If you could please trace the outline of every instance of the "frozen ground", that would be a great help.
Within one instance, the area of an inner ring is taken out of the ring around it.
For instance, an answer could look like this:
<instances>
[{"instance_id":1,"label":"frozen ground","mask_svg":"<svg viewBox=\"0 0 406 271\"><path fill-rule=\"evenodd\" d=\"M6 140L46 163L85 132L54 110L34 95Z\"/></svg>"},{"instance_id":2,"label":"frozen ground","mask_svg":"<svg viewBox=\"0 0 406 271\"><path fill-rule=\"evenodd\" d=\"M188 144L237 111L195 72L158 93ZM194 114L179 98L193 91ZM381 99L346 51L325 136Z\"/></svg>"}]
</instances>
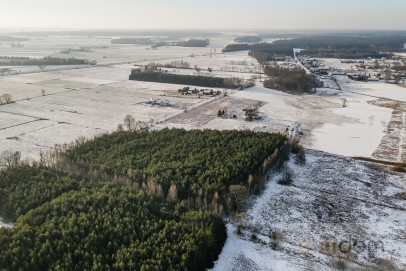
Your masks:
<instances>
[{"instance_id":1,"label":"frozen ground","mask_svg":"<svg viewBox=\"0 0 406 271\"><path fill-rule=\"evenodd\" d=\"M271 173L264 193L256 198L246 213L248 218L239 221L233 220L228 225L229 237L213 270L367 270L406 270L406 233L405 229L406 211L405 191L406 185L404 181L405 175L397 175L388 173L378 166L356 161L348 158L315 151L308 150L306 154L306 165L298 165L293 155L286 168L291 174L293 182L289 185L281 185L277 183L281 178L281 172ZM241 227L241 234L237 234L237 225Z\"/></svg>"},{"instance_id":2,"label":"frozen ground","mask_svg":"<svg viewBox=\"0 0 406 271\"><path fill-rule=\"evenodd\" d=\"M185 85L177 85L129 81L128 76L133 66L154 62L165 64L175 60L184 60L200 67L204 73L210 66L216 76L235 76L249 78L255 74L243 69L256 67L257 63L244 52L220 54L221 48L233 41L233 35L211 39L213 44L206 48L163 47L153 50L146 46L126 45L111 45L109 39L97 38L54 39L48 43L45 38L27 42L25 47L15 51L4 44L0 48L0 55L73 57L97 60L97 65L89 67L45 67L43 72L37 67L21 68L23 74L0 76L0 94L11 93L15 103L0 106L0 151L7 150L22 151L23 157L38 159L40 150L72 141L81 136L89 137L114 130L127 114L131 114L138 120L154 119L159 122L156 128L173 127L192 129L247 129L282 132L294 123L299 122L303 130L302 144L308 148L349 156L372 156L392 160L402 160L406 153L406 115L404 107L393 107L392 103L406 102L406 88L382 83L353 82L341 77L337 78L343 91L328 88L322 89L315 95L296 96L264 88L259 81L255 87L241 91L232 91L228 97L214 99L178 95L177 90ZM378 266L382 269L405 268L406 261L405 242L405 176L391 175L366 164L342 157L308 150L306 166L295 165L293 158L288 164L294 178L291 186L277 185L279 173L271 175L266 191L251 206L246 220L228 224L229 237L214 270L328 270L345 266L359 271ZM335 251L329 255L317 252L302 253L298 247L302 241L314 242L318 240L346 240L350 237L370 244L371 240L383 242L384 251L357 251L348 254ZM245 122L242 108L251 106L258 101L264 102L259 109L262 121ZM150 98L165 99L171 103L170 107L151 106L144 102ZM68 53L60 53L61 48L76 48L80 46L93 47L87 52L72 51ZM237 118L217 118L216 111L224 108ZM170 69L170 72L193 74L193 70ZM235 233L239 222L244 228L241 236ZM331 60L329 66L339 65L337 60ZM254 243L251 237L254 232L258 239ZM4 223L0 221L0 226L11 226ZM390 155L379 150L390 151ZM383 106L389 101L391 106Z\"/></svg>"},{"instance_id":3,"label":"frozen ground","mask_svg":"<svg viewBox=\"0 0 406 271\"><path fill-rule=\"evenodd\" d=\"M0 79L0 84L11 90L16 103L0 106L1 131L0 136L2 146L30 153L26 156L35 158L40 148L71 141L80 135L91 136L98 133L111 131L128 114L133 114L138 120L161 119L180 112L184 109L204 101L194 96L180 96L176 91L184 85L174 85L131 81L127 79L131 65L124 64L107 67L97 67L30 74L6 76ZM349 92L335 92L331 94L294 96L277 91L264 89L259 82L256 87L240 91L233 91L229 96L235 98L261 101L265 103L260 109L263 121L246 122L242 116L237 119L214 118L203 125L196 125L191 128L234 129L256 129L283 132L288 126L297 121L301 123L304 131L303 144L307 147L343 155L356 156L371 156L384 136L387 125L391 118L392 109L373 105L367 102L376 98ZM143 103L150 98L165 98L174 106L166 108L149 106ZM168 127L179 127L174 120L172 126L166 121ZM344 97L346 101L346 107L342 107ZM43 88L45 92L45 97L40 93Z\"/></svg>"},{"instance_id":4,"label":"frozen ground","mask_svg":"<svg viewBox=\"0 0 406 271\"><path fill-rule=\"evenodd\" d=\"M189 123L183 122L190 128L233 129L248 129L283 132L295 122L300 122L304 133L302 142L306 147L342 155L353 156L371 156L380 143L385 134L386 127L391 118L392 109L373 105L368 102L376 98L339 91L334 91L331 95L331 89L328 94L296 96L277 91L263 88L259 82L256 87L240 91L233 91L229 96L234 98L260 101L265 104L259 108L262 117L261 121L246 122L243 116L239 116L235 119L214 117L210 121L200 124L200 119L197 110L179 116L179 118L190 117ZM204 105L199 111L216 112L224 107L219 105L216 109L211 103L210 107ZM172 119L164 123L169 127L179 127L178 120ZM346 106L343 108L343 99L346 99Z\"/></svg>"},{"instance_id":5,"label":"frozen ground","mask_svg":"<svg viewBox=\"0 0 406 271\"><path fill-rule=\"evenodd\" d=\"M406 102L406 89L398 86L394 84L390 84L382 82L365 82L353 81L343 76L337 76L338 81L341 87L344 91L356 94L368 96L374 98L383 98L390 99L398 101Z\"/></svg>"},{"instance_id":6,"label":"frozen ground","mask_svg":"<svg viewBox=\"0 0 406 271\"><path fill-rule=\"evenodd\" d=\"M0 151L9 150L22 152L24 158L38 159L40 150L45 150L53 145L71 142L80 136L91 137L98 134L113 131L128 113L138 120L147 121L151 119L161 121L199 103L206 102L207 98L198 99L194 96L182 96L176 91L186 85L165 84L131 81L127 79L134 64L154 62L170 63L170 61L182 59L200 67L213 67L216 73L229 76L251 77L251 74L221 72L222 67L232 65L239 69L243 67L240 62L245 62L252 66L252 58L245 53L219 54L224 45L233 40L233 36L212 37L210 48L161 47L154 51L145 46L129 45L110 45L110 39L98 37L91 38L73 37L69 38L57 37L38 37L24 43L24 47L11 49L10 44L3 43L0 49L0 55L40 57L46 56L83 58L97 61L97 66L60 66L56 67L46 66L42 72L39 67L14 67L22 72L19 74L5 74L0 77L0 95L7 93L12 95L14 103L0 106ZM167 107L153 106L144 103L151 98L168 100L172 106ZM83 52L78 50L81 46L88 48ZM59 52L69 48L73 49L67 53ZM239 61L233 65L230 61Z\"/></svg>"},{"instance_id":7,"label":"frozen ground","mask_svg":"<svg viewBox=\"0 0 406 271\"><path fill-rule=\"evenodd\" d=\"M345 92L339 92L335 91L333 95L316 95L294 96L267 89L258 86L251 89L234 93L232 96L254 99L266 102L266 104L259 110L267 116L264 122L279 123L289 125L296 121L300 122L305 133L302 143L307 147L342 155L352 156L356 155L361 156L371 156L374 151L379 144L388 123L391 117L392 110L371 105L368 101L374 99L359 95L349 95ZM343 99L346 98L346 107L343 107ZM258 123L259 126L265 123Z\"/></svg>"},{"instance_id":8,"label":"frozen ground","mask_svg":"<svg viewBox=\"0 0 406 271\"><path fill-rule=\"evenodd\" d=\"M133 115L137 120L146 121L151 119L158 120L176 113L182 112L183 108L205 100L194 98L182 99L175 95L169 96L181 86L157 84L131 81L126 79L122 81L107 80L103 72L99 75L92 76L91 81L83 70L82 74L60 80L49 81L36 83L42 86L47 85L49 89L54 89L53 85L62 85L63 91L43 95L34 94L32 98L20 100L14 103L0 106L0 145L2 150L7 149L22 151L24 157L33 158L38 158L40 150L51 147L55 144L61 144L70 142L80 136L90 137L100 133L110 132L115 129L118 123L122 121L127 114ZM172 104L168 107L152 106L144 103L150 98L164 98ZM73 89L71 83L81 79L86 80L90 83L80 83ZM96 81L98 80L109 81L107 85Z\"/></svg>"},{"instance_id":9,"label":"frozen ground","mask_svg":"<svg viewBox=\"0 0 406 271\"><path fill-rule=\"evenodd\" d=\"M393 119L392 108L378 106L370 102L381 98L406 101L406 89L394 85L379 83L352 82L342 77L337 78L343 91L330 88L320 89L317 95L293 96L285 93L264 88L261 82L257 81L257 86L241 91L233 91L229 96L240 101L249 100L260 101L265 104L259 108L262 121L245 122L242 112L235 112L238 118L220 118L212 116L203 122L199 120L198 110L206 109L212 113L222 108L197 107L193 113L181 114L184 110L206 102L208 98L199 99L195 96L181 96L176 91L185 85L176 85L131 81L127 80L133 66L154 62L165 64L175 60L190 62L191 67L198 66L202 72L208 73L207 68L212 67L214 76L251 78L258 63L244 52L221 54L221 49L234 38L234 34L211 38L212 45L206 48L159 47L156 51L147 46L131 45L111 45L105 37L95 37L87 39L82 37L62 38L50 37L49 43L45 43L46 37L40 37L24 43L26 47L18 49L15 54L28 55L34 51L37 56L75 57L96 60L97 65L78 67L45 67L45 71L40 71L38 67L32 67L23 74L7 74L0 77L0 95L7 93L11 94L15 103L0 106L0 151L11 149L22 151L24 157L37 158L41 149L72 141L79 136L88 136L113 131L126 114L133 114L137 120L146 120L153 119L162 122L157 128L166 126L171 127L226 129L250 129L283 132L295 122L300 122L304 135L301 141L306 147L342 155L371 157L385 136L389 137L388 124ZM171 103L172 107L161 107L146 105L145 101L150 98L165 99ZM192 69L167 69L171 72L189 74L196 72ZM11 51L4 43L0 50L1 55ZM67 53L60 53L65 48L73 48ZM398 139L404 128L399 125ZM78 47L87 47L86 51L78 51ZM183 119L194 115L187 123ZM398 152L391 157L400 158ZM331 60L332 65L338 61ZM346 106L342 106L345 98ZM394 147L397 143L390 142Z\"/></svg>"}]
</instances>

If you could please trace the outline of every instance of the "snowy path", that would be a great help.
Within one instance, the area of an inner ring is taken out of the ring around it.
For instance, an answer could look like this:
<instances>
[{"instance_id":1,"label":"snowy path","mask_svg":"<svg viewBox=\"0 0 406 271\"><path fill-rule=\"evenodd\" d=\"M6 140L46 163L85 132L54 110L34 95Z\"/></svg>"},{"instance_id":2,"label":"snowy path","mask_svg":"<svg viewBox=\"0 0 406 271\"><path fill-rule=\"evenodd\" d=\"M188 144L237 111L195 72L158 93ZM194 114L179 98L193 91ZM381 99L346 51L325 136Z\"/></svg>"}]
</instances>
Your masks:
<instances>
[{"instance_id":1,"label":"snowy path","mask_svg":"<svg viewBox=\"0 0 406 271\"><path fill-rule=\"evenodd\" d=\"M296 62L299 66L305 70L306 74L310 75L311 73L308 68L305 67L297 57L296 53L301 51L304 49L295 48L293 49L294 53L294 58Z\"/></svg>"}]
</instances>

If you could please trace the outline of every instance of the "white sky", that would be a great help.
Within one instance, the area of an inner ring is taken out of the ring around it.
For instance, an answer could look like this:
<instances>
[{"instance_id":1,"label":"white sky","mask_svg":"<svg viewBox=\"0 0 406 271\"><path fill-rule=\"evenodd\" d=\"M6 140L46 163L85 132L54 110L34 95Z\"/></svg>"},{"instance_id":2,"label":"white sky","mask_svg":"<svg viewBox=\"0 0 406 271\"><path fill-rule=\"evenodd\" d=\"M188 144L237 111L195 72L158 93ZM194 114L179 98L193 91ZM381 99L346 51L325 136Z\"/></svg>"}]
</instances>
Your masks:
<instances>
[{"instance_id":1,"label":"white sky","mask_svg":"<svg viewBox=\"0 0 406 271\"><path fill-rule=\"evenodd\" d=\"M86 0L0 0L0 28L38 27L51 28L79 28L86 29L90 28L133 29L277 29L389 29L406 30L406 0L388 0L382 1L370 0L228 0Z\"/></svg>"}]
</instances>

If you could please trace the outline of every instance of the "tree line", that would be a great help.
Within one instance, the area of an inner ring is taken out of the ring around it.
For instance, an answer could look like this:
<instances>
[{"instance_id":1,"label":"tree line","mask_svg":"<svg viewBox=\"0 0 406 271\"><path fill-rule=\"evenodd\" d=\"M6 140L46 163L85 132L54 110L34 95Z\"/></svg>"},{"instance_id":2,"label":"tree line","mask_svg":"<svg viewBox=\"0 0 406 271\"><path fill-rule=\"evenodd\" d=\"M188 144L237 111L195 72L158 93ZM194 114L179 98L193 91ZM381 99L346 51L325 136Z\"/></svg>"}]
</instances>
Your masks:
<instances>
[{"instance_id":1,"label":"tree line","mask_svg":"<svg viewBox=\"0 0 406 271\"><path fill-rule=\"evenodd\" d=\"M278 40L271 43L264 43L249 45L244 43L227 45L222 52L228 52L245 50L249 50L251 55L257 59L261 64L270 61L274 61L278 58L288 56L293 57L293 48L299 48L306 49L298 53L314 57L333 58L347 59L368 58L380 58L384 57L389 58L394 54L384 52L405 52L404 45L406 41L406 35L403 33L359 33L326 35L302 35L287 39Z\"/></svg>"},{"instance_id":2,"label":"tree line","mask_svg":"<svg viewBox=\"0 0 406 271\"><path fill-rule=\"evenodd\" d=\"M140 69L133 69L129 77L129 80L134 80L152 82L167 83L176 84L191 85L205 87L230 88L237 88L241 86L241 78L224 78L208 76L194 75L169 74L156 71L144 71Z\"/></svg>"},{"instance_id":3,"label":"tree line","mask_svg":"<svg viewBox=\"0 0 406 271\"><path fill-rule=\"evenodd\" d=\"M153 45L153 47L171 46L192 47L205 47L210 44L209 43L209 39L191 39L183 41L171 41L157 40L150 38L120 38L116 39L112 39L111 42L113 44L130 44L149 45Z\"/></svg>"},{"instance_id":4,"label":"tree line","mask_svg":"<svg viewBox=\"0 0 406 271\"><path fill-rule=\"evenodd\" d=\"M248 44L244 43L240 43L236 44L230 44L225 47L222 51L223 52L227 52L242 51L249 50L250 48L250 46Z\"/></svg>"},{"instance_id":5,"label":"tree line","mask_svg":"<svg viewBox=\"0 0 406 271\"><path fill-rule=\"evenodd\" d=\"M262 38L259 36L239 36L235 38L234 41L240 43L257 43L262 41Z\"/></svg>"},{"instance_id":6,"label":"tree line","mask_svg":"<svg viewBox=\"0 0 406 271\"><path fill-rule=\"evenodd\" d=\"M3 42L12 42L27 41L30 39L26 38L10 36L0 35L0 41Z\"/></svg>"},{"instance_id":7,"label":"tree line","mask_svg":"<svg viewBox=\"0 0 406 271\"><path fill-rule=\"evenodd\" d=\"M183 41L179 41L174 43L175 46L188 47L205 47L210 44L210 43L209 39L189 39L191 40Z\"/></svg>"},{"instance_id":8,"label":"tree line","mask_svg":"<svg viewBox=\"0 0 406 271\"><path fill-rule=\"evenodd\" d=\"M0 66L26 66L49 65L81 65L90 64L90 62L86 60L71 58L61 58L45 57L41 59L38 59L26 57L0 57Z\"/></svg>"}]
</instances>

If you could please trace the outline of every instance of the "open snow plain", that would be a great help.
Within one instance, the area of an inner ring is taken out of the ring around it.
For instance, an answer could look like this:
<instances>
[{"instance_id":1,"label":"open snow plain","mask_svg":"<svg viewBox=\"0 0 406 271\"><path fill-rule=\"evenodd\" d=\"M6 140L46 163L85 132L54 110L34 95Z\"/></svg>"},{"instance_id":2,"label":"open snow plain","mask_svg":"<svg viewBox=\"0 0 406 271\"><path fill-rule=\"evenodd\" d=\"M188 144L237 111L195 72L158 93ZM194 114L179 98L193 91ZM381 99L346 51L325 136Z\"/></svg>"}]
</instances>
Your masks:
<instances>
[{"instance_id":1,"label":"open snow plain","mask_svg":"<svg viewBox=\"0 0 406 271\"><path fill-rule=\"evenodd\" d=\"M144 101L150 98L157 98L164 95L166 90L175 89L175 86L167 86L163 87L159 84L128 81L129 67L116 67L86 68L75 70L52 72L55 76L50 76L41 80L36 79L24 84L18 83L22 89L26 86L24 93L11 92L16 101L14 103L0 106L1 130L1 148L21 151L24 157L38 158L40 149L51 147L55 144L61 144L70 142L80 136L90 137L99 133L112 132L127 114L134 115L138 120L147 121L151 119L158 119L179 112L186 106L195 103L198 99L180 99L176 97L166 97L171 103L173 107L153 107L145 105ZM45 89L45 95L42 95L40 89ZM37 75L41 76L44 72L30 75ZM28 75L14 75L16 76L27 77Z\"/></svg>"},{"instance_id":2,"label":"open snow plain","mask_svg":"<svg viewBox=\"0 0 406 271\"><path fill-rule=\"evenodd\" d=\"M80 136L91 137L98 134L113 131L128 113L135 116L137 120L146 121L151 119L158 120L183 111L183 109L205 100L194 97L180 97L176 90L184 86L160 84L143 82L129 81L128 77L133 66L130 62L134 63L138 61L152 61L185 57L196 54L209 54L213 48L185 48L173 47L155 50L140 46L133 46L123 45L100 49L96 48L87 53L74 51L69 53L69 57L92 59L96 59L100 64L93 66L71 66L65 67L47 66L42 70L37 67L29 67L27 71L22 70L19 74L5 74L0 77L0 95L7 93L12 95L14 103L0 105L0 151L9 150L22 152L23 157L37 159L41 151L58 144L69 143ZM61 57L62 53L57 52L62 49L75 44L61 44L56 42L53 48L44 48L44 54L39 56L56 56ZM151 98L164 98L170 102L170 107L148 106L143 102ZM27 43L21 52L14 52L26 57L31 50L41 51L37 43L31 44ZM0 47L0 55L10 55L8 47ZM77 47L84 44L80 41L75 45ZM106 41L100 45L106 46Z\"/></svg>"},{"instance_id":3,"label":"open snow plain","mask_svg":"<svg viewBox=\"0 0 406 271\"><path fill-rule=\"evenodd\" d=\"M214 76L231 77L235 76L247 79L257 75L258 65L255 59L248 56L248 52L221 53L221 48L232 41L235 36L231 34L211 38L211 45L205 48L161 47L154 49L148 46L134 45L112 45L109 38L101 37L43 37L25 42L25 47L14 51L4 45L0 46L0 55L42 56L83 58L92 61L96 61L96 65L68 66L47 66L42 70L37 67L10 67L20 73L6 73L0 77L0 94L8 93L12 95L14 103L0 106L0 150L18 150L26 157L35 159L39 157L39 150L51 147L55 144L69 143L80 136L91 137L98 134L113 131L128 113L138 120L146 121L153 119L159 123L156 128L169 127L228 129L249 129L284 132L287 127L298 121L304 133L302 142L305 147L348 156L364 156L371 157L387 133L386 128L391 120L393 109L370 104L371 101L381 98L406 101L406 88L380 83L354 83L343 79L339 80L343 91L320 90L318 95L294 96L280 92L263 88L261 82L257 79L257 86L241 91L227 91L232 98L259 101L264 104L259 109L262 116L261 121L245 122L243 114L236 114L238 118L210 118L207 122L195 121L182 122L183 116L178 119L169 116L181 116L184 109L203 110L208 98L199 99L193 95L178 95L177 90L185 85L177 85L129 81L128 76L134 65L143 65L151 62L165 64L178 60L189 62L192 68L196 65L204 72L210 67ZM165 99L171 103L170 107L151 106L144 102L150 98ZM194 74L194 69L168 69L170 73ZM346 107L342 107L344 97L347 101ZM188 113L198 119L198 110L195 114ZM77 48L87 48L83 52ZM199 108L198 104L202 104L203 108ZM211 108L215 113L217 108Z\"/></svg>"}]
</instances>

